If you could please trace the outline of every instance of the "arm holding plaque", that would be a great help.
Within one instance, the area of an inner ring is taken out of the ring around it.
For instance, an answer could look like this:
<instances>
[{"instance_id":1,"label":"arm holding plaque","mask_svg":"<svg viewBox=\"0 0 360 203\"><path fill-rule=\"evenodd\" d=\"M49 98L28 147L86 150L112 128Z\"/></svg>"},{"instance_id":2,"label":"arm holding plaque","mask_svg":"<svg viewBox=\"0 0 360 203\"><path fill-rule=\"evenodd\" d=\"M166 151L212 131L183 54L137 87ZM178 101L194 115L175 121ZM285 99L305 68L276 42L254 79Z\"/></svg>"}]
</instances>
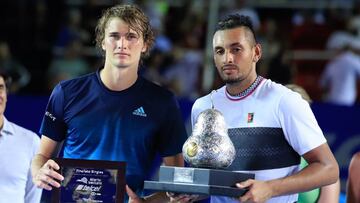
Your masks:
<instances>
[{"instance_id":1,"label":"arm holding plaque","mask_svg":"<svg viewBox=\"0 0 360 203\"><path fill-rule=\"evenodd\" d=\"M52 140L44 135L42 135L40 147L38 153L34 157L32 161L31 168L32 175L34 184L38 187L48 190L52 190L52 187L60 188L60 185L58 181L63 181L64 177L54 170L59 170L59 166L54 160L50 159L57 150L59 146L58 142Z\"/></svg>"}]
</instances>

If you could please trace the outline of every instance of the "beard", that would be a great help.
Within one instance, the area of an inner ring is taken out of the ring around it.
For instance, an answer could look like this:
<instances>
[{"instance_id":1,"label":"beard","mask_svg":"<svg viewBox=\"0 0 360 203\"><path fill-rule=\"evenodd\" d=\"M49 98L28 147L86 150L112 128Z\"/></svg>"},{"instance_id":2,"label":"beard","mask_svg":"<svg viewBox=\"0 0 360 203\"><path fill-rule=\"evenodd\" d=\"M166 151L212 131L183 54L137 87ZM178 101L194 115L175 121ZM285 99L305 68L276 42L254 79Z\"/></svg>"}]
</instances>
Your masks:
<instances>
[{"instance_id":1,"label":"beard","mask_svg":"<svg viewBox=\"0 0 360 203\"><path fill-rule=\"evenodd\" d=\"M220 76L223 82L227 84L235 84L241 82L243 79L239 76L228 76L222 73L219 73Z\"/></svg>"},{"instance_id":2,"label":"beard","mask_svg":"<svg viewBox=\"0 0 360 203\"><path fill-rule=\"evenodd\" d=\"M241 82L241 79L239 78L230 78L224 79L225 78L222 79L224 83L225 82L227 84L235 84Z\"/></svg>"},{"instance_id":3,"label":"beard","mask_svg":"<svg viewBox=\"0 0 360 203\"><path fill-rule=\"evenodd\" d=\"M233 71L235 72L231 74L227 74L224 72L225 66L220 66L220 68L217 68L218 73L222 81L227 84L235 84L240 82L244 79L243 78L242 74L240 74L239 67L237 65L233 64L234 65L226 65L229 67L234 66L231 68L237 69L237 71Z\"/></svg>"}]
</instances>

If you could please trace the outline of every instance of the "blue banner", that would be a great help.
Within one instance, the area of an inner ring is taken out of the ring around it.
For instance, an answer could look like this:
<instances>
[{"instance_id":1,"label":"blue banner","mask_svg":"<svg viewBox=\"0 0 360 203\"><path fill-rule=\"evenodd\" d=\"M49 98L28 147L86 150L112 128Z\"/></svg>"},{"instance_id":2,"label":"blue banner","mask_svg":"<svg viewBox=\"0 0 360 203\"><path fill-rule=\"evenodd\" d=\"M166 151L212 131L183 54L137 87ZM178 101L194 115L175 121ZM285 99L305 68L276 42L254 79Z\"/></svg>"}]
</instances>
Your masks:
<instances>
[{"instance_id":1,"label":"blue banner","mask_svg":"<svg viewBox=\"0 0 360 203\"><path fill-rule=\"evenodd\" d=\"M313 103L312 106L313 111L318 121L319 125L322 129L326 137L330 147L334 154L338 162L340 168L340 172L341 186L343 192L345 192L346 186L346 182L348 174L348 168L352 155L359 151L360 151L360 106L356 105L351 107L343 106L339 106L322 103Z\"/></svg>"}]
</instances>

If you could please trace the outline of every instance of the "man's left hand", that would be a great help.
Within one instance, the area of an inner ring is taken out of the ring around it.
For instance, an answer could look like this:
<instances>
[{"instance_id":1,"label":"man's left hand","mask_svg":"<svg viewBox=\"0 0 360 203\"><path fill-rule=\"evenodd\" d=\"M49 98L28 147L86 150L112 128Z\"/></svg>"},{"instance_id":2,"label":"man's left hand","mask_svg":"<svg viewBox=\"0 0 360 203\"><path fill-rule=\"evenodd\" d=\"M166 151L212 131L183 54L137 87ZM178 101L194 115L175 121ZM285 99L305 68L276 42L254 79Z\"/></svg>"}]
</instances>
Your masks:
<instances>
[{"instance_id":1,"label":"man's left hand","mask_svg":"<svg viewBox=\"0 0 360 203\"><path fill-rule=\"evenodd\" d=\"M239 197L239 198L241 202L252 203L261 203L265 202L272 197L273 191L269 184L267 182L255 180L254 179L250 179L237 184L235 185L239 188L244 189L248 188L248 190L243 196Z\"/></svg>"},{"instance_id":2,"label":"man's left hand","mask_svg":"<svg viewBox=\"0 0 360 203\"><path fill-rule=\"evenodd\" d=\"M132 191L130 187L129 188L127 184L126 186L126 190L127 194L129 197L129 203L144 203L145 201L141 198L134 192Z\"/></svg>"}]
</instances>

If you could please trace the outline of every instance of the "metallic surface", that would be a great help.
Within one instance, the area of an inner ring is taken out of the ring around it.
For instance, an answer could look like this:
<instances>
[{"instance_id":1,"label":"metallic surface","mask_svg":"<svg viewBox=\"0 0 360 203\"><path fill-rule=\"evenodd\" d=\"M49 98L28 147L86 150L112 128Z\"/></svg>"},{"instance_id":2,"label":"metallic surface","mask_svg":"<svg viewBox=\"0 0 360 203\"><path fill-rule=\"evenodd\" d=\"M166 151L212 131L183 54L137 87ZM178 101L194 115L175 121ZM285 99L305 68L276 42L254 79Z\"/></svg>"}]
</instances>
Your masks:
<instances>
[{"instance_id":1,"label":"metallic surface","mask_svg":"<svg viewBox=\"0 0 360 203\"><path fill-rule=\"evenodd\" d=\"M230 166L234 159L236 154L234 146L228 135L228 130L226 125L225 120L221 112L215 109L208 109L200 113L196 122L191 136L187 140L184 144L182 150L185 161L193 167L206 168L215 168L219 169L224 168Z\"/></svg>"}]
</instances>

